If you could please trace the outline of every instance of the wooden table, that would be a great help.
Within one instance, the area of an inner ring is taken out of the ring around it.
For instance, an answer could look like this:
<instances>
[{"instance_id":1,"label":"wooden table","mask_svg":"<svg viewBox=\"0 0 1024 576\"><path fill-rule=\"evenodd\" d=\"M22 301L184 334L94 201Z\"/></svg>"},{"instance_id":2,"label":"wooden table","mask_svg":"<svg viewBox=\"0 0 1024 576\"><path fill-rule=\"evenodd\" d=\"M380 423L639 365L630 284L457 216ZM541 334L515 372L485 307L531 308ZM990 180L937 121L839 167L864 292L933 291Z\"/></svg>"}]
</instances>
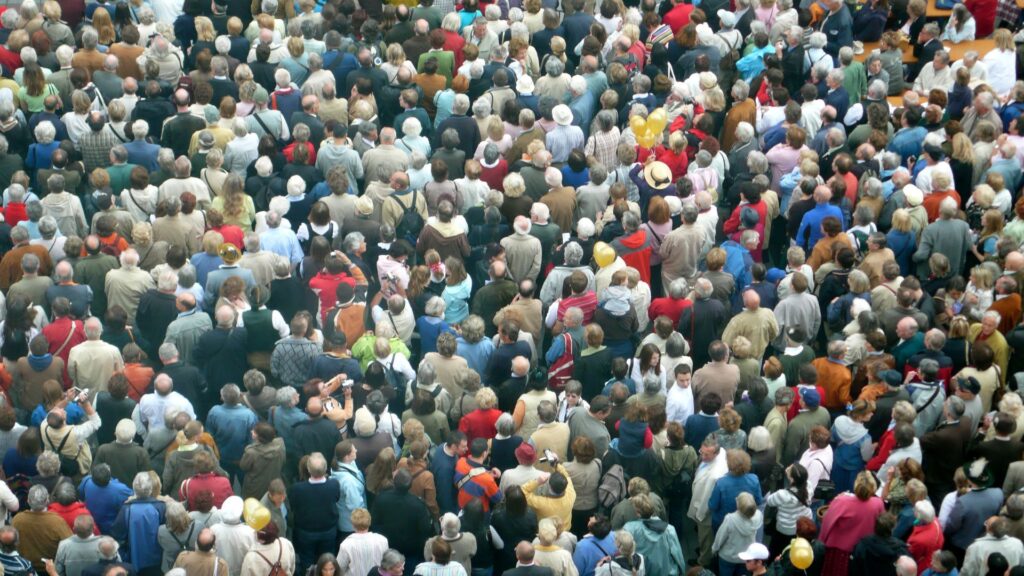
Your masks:
<instances>
[{"instance_id":1,"label":"wooden table","mask_svg":"<svg viewBox=\"0 0 1024 576\"><path fill-rule=\"evenodd\" d=\"M991 38L982 39L958 43L944 42L943 44L950 56L950 61L955 62L962 59L967 52L972 51L976 51L981 58L990 51L995 49L995 41ZM880 42L864 43L864 52L855 56L855 60L865 62L873 50L880 47ZM908 43L902 44L903 60L904 63L913 63L917 61L913 54L913 47Z\"/></svg>"},{"instance_id":2,"label":"wooden table","mask_svg":"<svg viewBox=\"0 0 1024 576\"><path fill-rule=\"evenodd\" d=\"M941 9L937 7L936 0L928 0L926 11L926 19L947 19L952 13L952 9Z\"/></svg>"}]
</instances>

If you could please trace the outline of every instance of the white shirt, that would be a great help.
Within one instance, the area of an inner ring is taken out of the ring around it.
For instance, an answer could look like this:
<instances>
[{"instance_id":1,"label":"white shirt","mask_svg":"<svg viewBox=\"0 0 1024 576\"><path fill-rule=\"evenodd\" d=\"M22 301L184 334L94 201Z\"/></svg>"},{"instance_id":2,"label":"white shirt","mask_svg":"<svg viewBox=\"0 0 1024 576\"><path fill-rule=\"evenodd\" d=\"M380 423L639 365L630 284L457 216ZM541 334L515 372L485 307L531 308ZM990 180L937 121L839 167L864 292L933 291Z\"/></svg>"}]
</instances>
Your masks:
<instances>
[{"instance_id":1,"label":"white shirt","mask_svg":"<svg viewBox=\"0 0 1024 576\"><path fill-rule=\"evenodd\" d=\"M694 399L692 385L684 388L675 383L668 391L666 405L667 420L681 423L685 423L688 417L694 414Z\"/></svg>"},{"instance_id":2,"label":"white shirt","mask_svg":"<svg viewBox=\"0 0 1024 576\"><path fill-rule=\"evenodd\" d=\"M918 175L915 181L916 186L922 190L926 194L933 192L932 180L935 174L940 173L945 173L949 178L950 183L953 184L953 174L951 168L947 162L943 161L930 166L926 166Z\"/></svg>"},{"instance_id":3,"label":"white shirt","mask_svg":"<svg viewBox=\"0 0 1024 576\"><path fill-rule=\"evenodd\" d=\"M341 544L337 556L337 560L341 568L341 574L367 574L373 567L378 566L384 553L389 547L387 538L379 534L370 532L350 534Z\"/></svg>"},{"instance_id":4,"label":"white shirt","mask_svg":"<svg viewBox=\"0 0 1024 576\"><path fill-rule=\"evenodd\" d=\"M145 437L149 431L165 428L165 415L168 408L172 408L185 412L195 419L195 413L191 402L181 394L173 390L166 396L162 396L155 392L143 395L133 415L140 433Z\"/></svg>"},{"instance_id":5,"label":"white shirt","mask_svg":"<svg viewBox=\"0 0 1024 576\"><path fill-rule=\"evenodd\" d=\"M772 128L781 124L785 119L785 106L767 106L760 109L756 129L758 134L763 134Z\"/></svg>"}]
</instances>

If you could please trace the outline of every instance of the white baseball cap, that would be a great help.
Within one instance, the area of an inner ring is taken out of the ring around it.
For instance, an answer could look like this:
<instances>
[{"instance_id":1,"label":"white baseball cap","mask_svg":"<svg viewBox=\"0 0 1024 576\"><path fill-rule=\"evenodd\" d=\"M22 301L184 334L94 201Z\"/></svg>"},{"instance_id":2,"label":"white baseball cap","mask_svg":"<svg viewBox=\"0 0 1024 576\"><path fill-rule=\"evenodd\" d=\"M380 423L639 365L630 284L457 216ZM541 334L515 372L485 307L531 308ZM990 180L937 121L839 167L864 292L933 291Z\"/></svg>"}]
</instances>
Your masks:
<instances>
[{"instance_id":1,"label":"white baseball cap","mask_svg":"<svg viewBox=\"0 0 1024 576\"><path fill-rule=\"evenodd\" d=\"M745 551L738 554L739 558L744 561L761 560L767 560L770 556L768 548L763 544L754 542Z\"/></svg>"}]
</instances>

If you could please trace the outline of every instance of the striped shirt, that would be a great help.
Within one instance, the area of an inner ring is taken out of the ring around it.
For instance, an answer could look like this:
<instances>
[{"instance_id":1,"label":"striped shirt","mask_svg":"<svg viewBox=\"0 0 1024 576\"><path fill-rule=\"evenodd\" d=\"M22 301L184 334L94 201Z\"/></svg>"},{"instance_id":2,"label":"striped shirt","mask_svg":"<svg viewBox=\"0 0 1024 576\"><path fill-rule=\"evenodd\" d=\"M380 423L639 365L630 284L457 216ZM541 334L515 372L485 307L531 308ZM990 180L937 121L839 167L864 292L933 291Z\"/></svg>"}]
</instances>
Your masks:
<instances>
[{"instance_id":1,"label":"striped shirt","mask_svg":"<svg viewBox=\"0 0 1024 576\"><path fill-rule=\"evenodd\" d=\"M414 574L418 576L468 576L464 567L459 562L450 562L445 565L441 565L434 562L424 562L416 566Z\"/></svg>"}]
</instances>

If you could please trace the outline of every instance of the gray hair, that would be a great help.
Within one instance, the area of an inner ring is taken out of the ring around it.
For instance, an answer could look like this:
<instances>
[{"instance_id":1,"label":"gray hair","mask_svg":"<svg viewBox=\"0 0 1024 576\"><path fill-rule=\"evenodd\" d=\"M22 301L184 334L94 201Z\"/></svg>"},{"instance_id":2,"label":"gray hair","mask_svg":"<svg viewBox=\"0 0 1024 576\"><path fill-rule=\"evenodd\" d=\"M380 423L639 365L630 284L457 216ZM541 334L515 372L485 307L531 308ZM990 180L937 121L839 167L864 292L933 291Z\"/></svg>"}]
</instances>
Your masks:
<instances>
[{"instance_id":1,"label":"gray hair","mask_svg":"<svg viewBox=\"0 0 1024 576\"><path fill-rule=\"evenodd\" d=\"M745 143L750 142L755 137L755 130L753 126L746 122L740 122L736 127L734 135L738 141Z\"/></svg>"},{"instance_id":2,"label":"gray hair","mask_svg":"<svg viewBox=\"0 0 1024 576\"><path fill-rule=\"evenodd\" d=\"M30 488L28 495L28 503L31 510L35 512L40 512L46 510L50 502L49 490L45 486L39 485L35 485Z\"/></svg>"},{"instance_id":3,"label":"gray hair","mask_svg":"<svg viewBox=\"0 0 1024 576\"><path fill-rule=\"evenodd\" d=\"M298 392L293 386L285 386L278 389L276 393L276 402L277 406L284 408L294 407L296 404Z\"/></svg>"},{"instance_id":4,"label":"gray hair","mask_svg":"<svg viewBox=\"0 0 1024 576\"><path fill-rule=\"evenodd\" d=\"M422 361L417 370L417 385L424 386L430 386L435 383L437 374L435 369L430 362Z\"/></svg>"},{"instance_id":5,"label":"gray hair","mask_svg":"<svg viewBox=\"0 0 1024 576\"><path fill-rule=\"evenodd\" d=\"M133 481L132 485L135 496L140 499L152 497L155 487L149 472L138 472Z\"/></svg>"}]
</instances>

